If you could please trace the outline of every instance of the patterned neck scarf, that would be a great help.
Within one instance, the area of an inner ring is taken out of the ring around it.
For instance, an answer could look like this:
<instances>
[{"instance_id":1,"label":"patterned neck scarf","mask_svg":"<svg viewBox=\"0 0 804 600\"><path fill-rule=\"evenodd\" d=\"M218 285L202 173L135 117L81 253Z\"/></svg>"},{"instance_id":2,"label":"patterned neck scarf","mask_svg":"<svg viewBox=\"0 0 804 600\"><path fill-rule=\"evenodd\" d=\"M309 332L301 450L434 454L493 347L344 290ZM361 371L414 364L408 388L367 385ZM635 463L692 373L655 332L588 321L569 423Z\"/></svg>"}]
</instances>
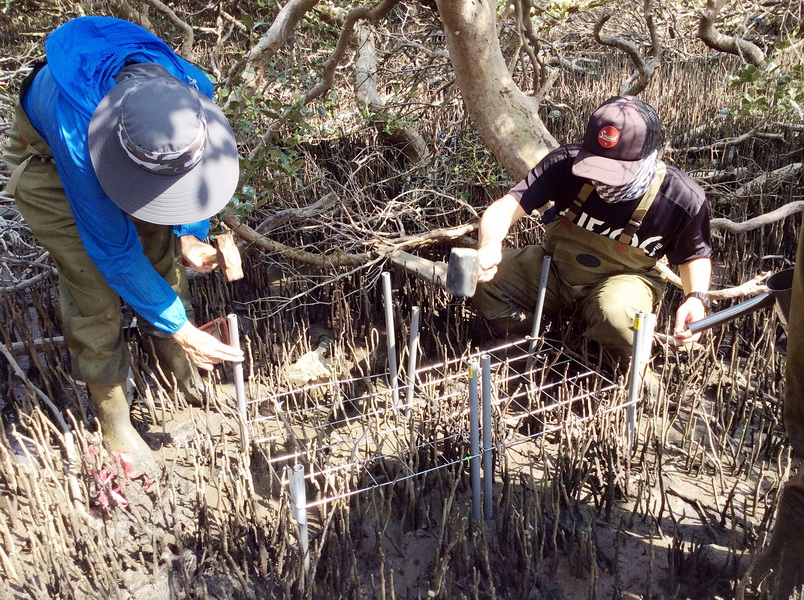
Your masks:
<instances>
[{"instance_id":1,"label":"patterned neck scarf","mask_svg":"<svg viewBox=\"0 0 804 600\"><path fill-rule=\"evenodd\" d=\"M613 203L629 201L643 196L650 186L655 176L657 169L657 159L658 151L654 151L651 155L648 156L630 181L622 186L610 186L591 181L601 199L608 203Z\"/></svg>"}]
</instances>

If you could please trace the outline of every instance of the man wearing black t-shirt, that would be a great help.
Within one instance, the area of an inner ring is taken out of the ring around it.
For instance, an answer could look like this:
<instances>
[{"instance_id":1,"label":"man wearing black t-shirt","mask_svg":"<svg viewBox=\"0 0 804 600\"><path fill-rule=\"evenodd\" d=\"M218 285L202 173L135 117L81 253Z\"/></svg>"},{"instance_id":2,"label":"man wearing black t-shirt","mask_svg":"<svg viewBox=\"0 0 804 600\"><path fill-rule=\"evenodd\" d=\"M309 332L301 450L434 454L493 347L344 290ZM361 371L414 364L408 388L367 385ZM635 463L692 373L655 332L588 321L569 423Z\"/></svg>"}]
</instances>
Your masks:
<instances>
[{"instance_id":1,"label":"man wearing black t-shirt","mask_svg":"<svg viewBox=\"0 0 804 600\"><path fill-rule=\"evenodd\" d=\"M479 230L480 281L473 300L476 307L498 333L528 333L531 329L544 253L552 256L544 309L549 313L576 304L587 326L584 336L601 344L619 361L630 357L633 340L633 322L636 311L653 312L663 293L666 283L653 267L662 256L678 268L685 296L675 315L675 338L680 342L695 342L700 335L687 332L685 324L705 317L711 273L711 249L708 205L702 188L678 169L657 159L660 121L653 107L632 96L617 96L601 104L590 117L583 143L564 145L551 152L518 184L484 211ZM541 214L546 233L543 245L503 250L503 241L514 223L536 210Z\"/></svg>"}]
</instances>

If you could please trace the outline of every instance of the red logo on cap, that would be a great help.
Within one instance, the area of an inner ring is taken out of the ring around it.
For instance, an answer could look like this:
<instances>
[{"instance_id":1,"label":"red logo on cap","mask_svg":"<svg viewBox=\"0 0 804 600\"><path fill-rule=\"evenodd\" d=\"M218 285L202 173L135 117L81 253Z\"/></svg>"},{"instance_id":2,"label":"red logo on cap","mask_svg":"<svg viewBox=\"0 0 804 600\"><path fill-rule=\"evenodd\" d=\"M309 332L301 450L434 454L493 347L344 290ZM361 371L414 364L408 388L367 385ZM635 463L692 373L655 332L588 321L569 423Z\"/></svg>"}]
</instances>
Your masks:
<instances>
[{"instance_id":1,"label":"red logo on cap","mask_svg":"<svg viewBox=\"0 0 804 600\"><path fill-rule=\"evenodd\" d=\"M612 148L617 144L620 138L620 133L614 126L605 126L599 131L598 138L599 144L604 148Z\"/></svg>"}]
</instances>

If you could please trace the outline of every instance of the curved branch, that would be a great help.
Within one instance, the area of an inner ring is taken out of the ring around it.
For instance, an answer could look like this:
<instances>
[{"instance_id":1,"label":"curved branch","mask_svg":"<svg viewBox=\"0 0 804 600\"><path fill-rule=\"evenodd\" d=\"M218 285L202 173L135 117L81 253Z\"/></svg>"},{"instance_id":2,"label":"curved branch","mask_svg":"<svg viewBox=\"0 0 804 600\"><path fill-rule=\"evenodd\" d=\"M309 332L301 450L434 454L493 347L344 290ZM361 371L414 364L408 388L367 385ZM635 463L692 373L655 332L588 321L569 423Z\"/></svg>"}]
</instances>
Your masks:
<instances>
[{"instance_id":1,"label":"curved branch","mask_svg":"<svg viewBox=\"0 0 804 600\"><path fill-rule=\"evenodd\" d=\"M221 220L243 239L267 252L280 254L289 259L323 269L344 266L356 266L365 264L371 260L372 256L368 254L349 254L336 250L329 254L318 254L296 249L261 235L249 226L242 223L236 215L226 215Z\"/></svg>"},{"instance_id":2,"label":"curved branch","mask_svg":"<svg viewBox=\"0 0 804 600\"><path fill-rule=\"evenodd\" d=\"M427 145L422 135L414 128L408 125L393 129L391 133L386 133L386 129L389 119L389 113L377 90L375 79L377 64L377 58L371 33L367 27L362 26L358 28L359 47L355 64L355 94L359 106L364 107L372 114L370 120L380 134L389 139L390 143L400 148L403 154L414 164L421 162L429 156Z\"/></svg>"},{"instance_id":3,"label":"curved branch","mask_svg":"<svg viewBox=\"0 0 804 600\"><path fill-rule=\"evenodd\" d=\"M706 8L700 18L698 32L698 38L711 48L718 51L738 55L751 64L762 70L767 66L765 54L758 46L746 40L733 36L726 35L717 30L714 25L721 9L727 4L728 0L707 0Z\"/></svg>"},{"instance_id":4,"label":"curved branch","mask_svg":"<svg viewBox=\"0 0 804 600\"><path fill-rule=\"evenodd\" d=\"M762 284L771 274L770 272L764 272L757 275L753 278L743 283L733 287L716 290L710 290L708 294L711 300L720 300L738 298L748 296L754 296L768 291L768 287ZM658 262L653 268L665 277L669 283L679 289L683 289L682 283L678 275L670 269L668 265L663 262Z\"/></svg>"},{"instance_id":5,"label":"curved branch","mask_svg":"<svg viewBox=\"0 0 804 600\"><path fill-rule=\"evenodd\" d=\"M602 32L604 26L612 16L612 13L603 14L596 23L593 32L598 42L603 45L619 49L629 57L637 73L621 86L620 93L624 95L637 95L646 88L650 81L656 68L661 64L661 49L656 32L651 9L651 0L645 0L645 17L650 33L655 56L646 62L636 43L607 33Z\"/></svg>"},{"instance_id":6,"label":"curved branch","mask_svg":"<svg viewBox=\"0 0 804 600\"><path fill-rule=\"evenodd\" d=\"M750 195L753 189L774 180L778 180L797 175L804 169L804 163L794 163L761 175L743 185L734 192L735 197L744 197Z\"/></svg>"},{"instance_id":7,"label":"curved branch","mask_svg":"<svg viewBox=\"0 0 804 600\"><path fill-rule=\"evenodd\" d=\"M288 259L322 269L343 266L358 266L366 264L379 257L386 257L401 250L419 249L454 240L464 241L463 237L477 229L478 223L467 224L450 228L433 230L419 236L408 236L389 242L377 243L375 253L351 254L337 250L328 254L317 254L293 248L264 236L240 221L238 215L228 214L220 219L244 240L268 252L281 254Z\"/></svg>"},{"instance_id":8,"label":"curved branch","mask_svg":"<svg viewBox=\"0 0 804 600\"><path fill-rule=\"evenodd\" d=\"M290 0L279 12L271 26L254 47L241 59L233 64L229 71L224 87L231 91L234 79L239 74L249 69L258 61L267 62L285 42L289 39L298 23L308 11L316 5L319 0Z\"/></svg>"},{"instance_id":9,"label":"curved branch","mask_svg":"<svg viewBox=\"0 0 804 600\"><path fill-rule=\"evenodd\" d=\"M325 65L321 79L315 86L306 93L302 103L307 104L330 89L334 80L334 75L337 67L345 54L357 21L363 19L374 21L386 15L400 0L381 0L380 4L371 8L364 6L353 9L348 13L335 49Z\"/></svg>"},{"instance_id":10,"label":"curved branch","mask_svg":"<svg viewBox=\"0 0 804 600\"><path fill-rule=\"evenodd\" d=\"M180 51L181 56L188 60L192 58L192 54L194 39L194 33L191 26L179 18L177 14L168 6L159 0L146 0L146 2L153 6L162 13L167 16L168 20L182 32L182 41Z\"/></svg>"},{"instance_id":11,"label":"curved branch","mask_svg":"<svg viewBox=\"0 0 804 600\"><path fill-rule=\"evenodd\" d=\"M381 0L380 4L373 7L362 6L351 10L346 17L339 39L334 50L325 64L321 78L301 99L300 104L304 106L326 92L331 88L336 70L347 50L357 20L363 19L375 21L387 14L400 0ZM272 123L260 141L250 153L249 158L255 158L261 147L271 142L274 135L293 112L294 108L292 107L285 110L283 114Z\"/></svg>"},{"instance_id":12,"label":"curved branch","mask_svg":"<svg viewBox=\"0 0 804 600\"><path fill-rule=\"evenodd\" d=\"M539 117L537 101L522 92L508 73L497 32L496 3L487 1L436 0L455 77L462 96L464 108L485 144L513 179L518 180L525 176L531 168L559 144Z\"/></svg>"},{"instance_id":13,"label":"curved branch","mask_svg":"<svg viewBox=\"0 0 804 600\"><path fill-rule=\"evenodd\" d=\"M29 287L47 278L57 276L58 274L57 270L52 267L48 267L48 270L42 273L36 275L23 281L17 282L11 285L3 287L0 287L0 293L4 293L20 291Z\"/></svg>"},{"instance_id":14,"label":"curved branch","mask_svg":"<svg viewBox=\"0 0 804 600\"><path fill-rule=\"evenodd\" d=\"M794 201L770 212L753 218L743 222L737 222L724 218L718 218L710 220L710 228L713 230L723 230L735 233L744 233L775 222L781 220L804 210L804 201Z\"/></svg>"}]
</instances>

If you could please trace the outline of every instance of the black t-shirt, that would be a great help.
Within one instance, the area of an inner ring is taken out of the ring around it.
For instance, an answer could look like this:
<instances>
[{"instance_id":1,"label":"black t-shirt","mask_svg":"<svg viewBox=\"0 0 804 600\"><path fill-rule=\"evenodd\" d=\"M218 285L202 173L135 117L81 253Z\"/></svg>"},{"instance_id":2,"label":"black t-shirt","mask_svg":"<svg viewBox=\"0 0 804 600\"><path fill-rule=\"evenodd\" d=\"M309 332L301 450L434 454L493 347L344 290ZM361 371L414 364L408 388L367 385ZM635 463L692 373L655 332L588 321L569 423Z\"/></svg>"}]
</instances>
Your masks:
<instances>
[{"instance_id":1,"label":"black t-shirt","mask_svg":"<svg viewBox=\"0 0 804 600\"><path fill-rule=\"evenodd\" d=\"M666 175L658 193L632 240L631 245L643 248L648 256L658 259L666 255L671 264L682 264L697 258L711 257L712 252L709 222L710 214L704 191L695 181L672 165L667 165ZM587 180L573 175L571 169L573 161L580 149L580 143L560 146L548 155L518 184L509 191L528 214L552 201L559 215L563 215ZM616 239L638 205L641 199L611 204L603 201L593 190L574 220L575 224L595 233Z\"/></svg>"}]
</instances>

